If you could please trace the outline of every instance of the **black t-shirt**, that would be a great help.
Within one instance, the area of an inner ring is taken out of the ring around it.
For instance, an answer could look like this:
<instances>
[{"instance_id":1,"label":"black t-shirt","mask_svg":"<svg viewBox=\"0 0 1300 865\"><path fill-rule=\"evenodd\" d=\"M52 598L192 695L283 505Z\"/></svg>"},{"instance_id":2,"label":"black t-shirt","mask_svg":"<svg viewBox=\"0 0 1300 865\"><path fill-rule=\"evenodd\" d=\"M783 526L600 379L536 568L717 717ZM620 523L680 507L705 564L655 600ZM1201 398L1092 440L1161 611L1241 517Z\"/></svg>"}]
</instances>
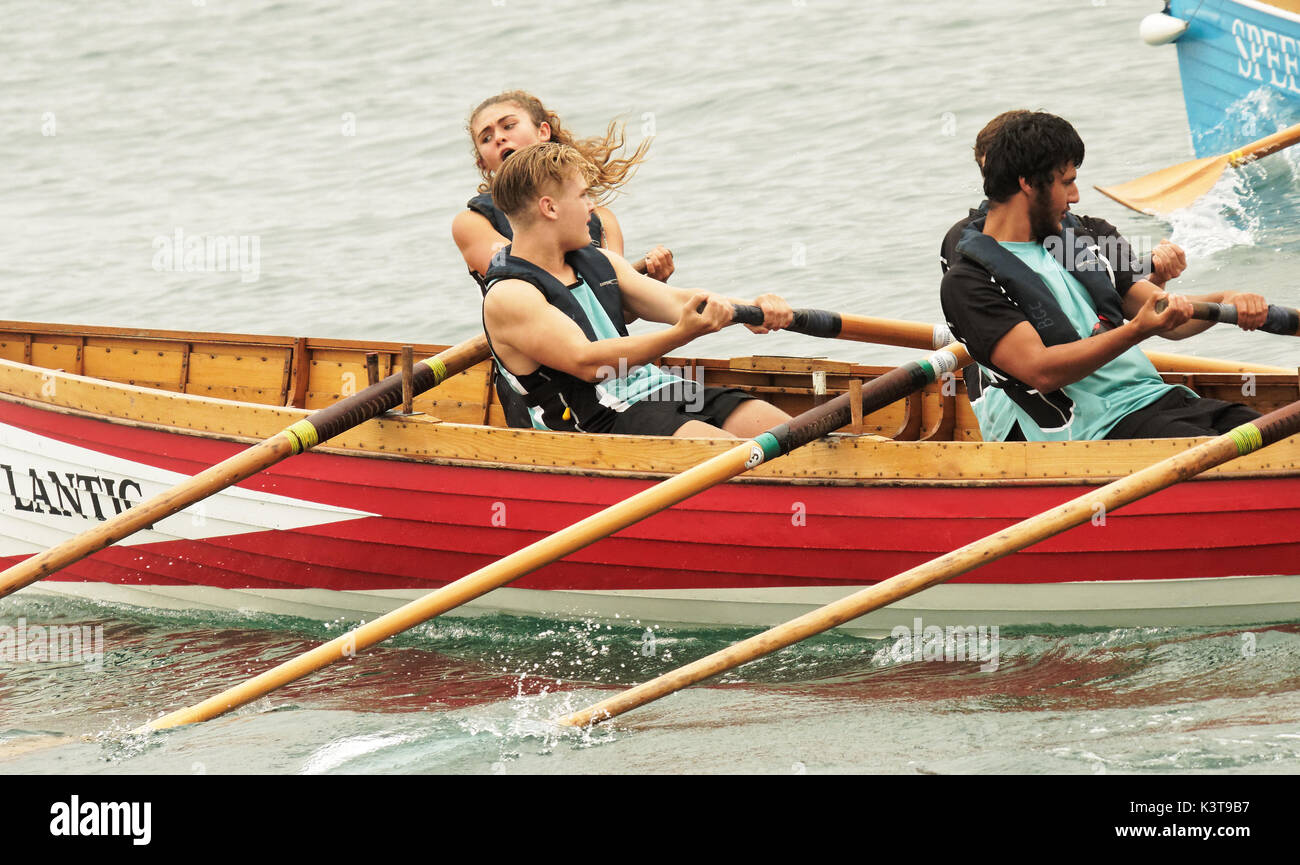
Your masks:
<instances>
[{"instance_id":1,"label":"black t-shirt","mask_svg":"<svg viewBox=\"0 0 1300 865\"><path fill-rule=\"evenodd\" d=\"M964 343L977 362L1004 375L991 361L991 354L998 341L1020 322L1029 320L982 266L961 256L955 249L967 224L984 215L983 210L973 210L946 233L941 249L941 263L945 273L941 286L941 303L947 324L954 335ZM1101 256L1110 266L1110 274L1121 299L1137 280L1143 279L1148 271L1134 256L1131 248L1114 226L1101 219L1077 215L1081 227L1079 233L1093 240Z\"/></svg>"}]
</instances>

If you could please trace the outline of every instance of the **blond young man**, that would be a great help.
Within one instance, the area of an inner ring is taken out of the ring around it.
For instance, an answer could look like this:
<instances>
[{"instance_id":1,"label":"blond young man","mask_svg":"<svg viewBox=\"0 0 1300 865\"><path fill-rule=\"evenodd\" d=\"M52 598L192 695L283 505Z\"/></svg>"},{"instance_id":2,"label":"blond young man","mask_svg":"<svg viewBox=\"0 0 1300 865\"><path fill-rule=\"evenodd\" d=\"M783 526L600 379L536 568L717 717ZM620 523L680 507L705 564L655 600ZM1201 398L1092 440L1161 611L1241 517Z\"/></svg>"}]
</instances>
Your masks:
<instances>
[{"instance_id":1,"label":"blond young man","mask_svg":"<svg viewBox=\"0 0 1300 865\"><path fill-rule=\"evenodd\" d=\"M592 246L587 223L594 205L587 193L595 171L573 146L541 142L514 153L493 179L492 196L513 227L514 242L495 257L486 275L483 321L498 369L526 404L533 428L563 431L713 437L750 437L790 418L784 411L735 389L710 388L667 372L652 364L655 359L731 322L733 303L747 303L708 292L669 286L635 272L620 255ZM790 306L776 295L762 295L751 302L765 312L761 332L783 328L793 320ZM671 325L652 333L629 335L625 324L639 318Z\"/></svg>"}]
</instances>

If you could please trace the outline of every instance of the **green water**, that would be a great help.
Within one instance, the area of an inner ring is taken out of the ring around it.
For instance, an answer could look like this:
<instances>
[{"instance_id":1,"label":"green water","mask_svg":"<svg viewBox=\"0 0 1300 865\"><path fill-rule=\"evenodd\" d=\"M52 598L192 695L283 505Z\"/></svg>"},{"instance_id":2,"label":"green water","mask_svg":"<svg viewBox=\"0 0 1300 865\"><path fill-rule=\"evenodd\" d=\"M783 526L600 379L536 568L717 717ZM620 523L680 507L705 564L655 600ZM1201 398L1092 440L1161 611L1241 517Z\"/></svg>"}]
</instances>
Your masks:
<instances>
[{"instance_id":1,"label":"green water","mask_svg":"<svg viewBox=\"0 0 1300 865\"><path fill-rule=\"evenodd\" d=\"M213 695L336 634L341 626L268 616L169 615L62 600L7 600L5 613L31 622L104 624L106 650L101 671L77 665L0 664L0 771L73 773L636 773L643 772L1128 773L1211 772L1294 773L1300 762L1300 625L1245 629L1002 630L997 671L981 671L978 661L896 661L889 654L894 642L824 634L585 732L560 727L553 719L738 641L752 631L660 629L650 653L640 624L547 621L503 616L439 620L210 723L145 736L129 732L144 721Z\"/></svg>"}]
</instances>

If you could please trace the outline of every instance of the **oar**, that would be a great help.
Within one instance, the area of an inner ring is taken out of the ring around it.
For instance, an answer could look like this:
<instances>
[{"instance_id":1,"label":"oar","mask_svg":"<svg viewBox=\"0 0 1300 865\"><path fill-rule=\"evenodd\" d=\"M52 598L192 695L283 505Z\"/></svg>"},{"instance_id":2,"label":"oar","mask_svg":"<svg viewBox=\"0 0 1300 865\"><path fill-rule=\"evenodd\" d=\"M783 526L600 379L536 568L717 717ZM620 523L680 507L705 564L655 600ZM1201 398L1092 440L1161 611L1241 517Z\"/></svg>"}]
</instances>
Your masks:
<instances>
[{"instance_id":1,"label":"oar","mask_svg":"<svg viewBox=\"0 0 1300 865\"><path fill-rule=\"evenodd\" d=\"M1152 215L1163 215L1191 204L1215 185L1228 166L1241 166L1300 142L1300 123L1280 131L1226 154L1189 161L1165 168L1142 177L1113 187L1095 187L1099 192L1132 209Z\"/></svg>"},{"instance_id":2,"label":"oar","mask_svg":"<svg viewBox=\"0 0 1300 865\"><path fill-rule=\"evenodd\" d=\"M299 454L402 403L402 376L400 372L291 425L275 435L88 530L0 572L0 599L175 513L293 455ZM421 393L490 356L485 338L481 335L415 364L413 393Z\"/></svg>"},{"instance_id":3,"label":"oar","mask_svg":"<svg viewBox=\"0 0 1300 865\"><path fill-rule=\"evenodd\" d=\"M608 719L730 669L766 655L1005 556L1092 519L1100 504L1108 512L1221 464L1300 432L1300 402L1296 402L1211 440L1045 512L748 639L562 718L559 723L570 726L583 726Z\"/></svg>"},{"instance_id":4,"label":"oar","mask_svg":"<svg viewBox=\"0 0 1300 865\"><path fill-rule=\"evenodd\" d=\"M801 313L834 316L832 320L817 323L818 334L867 343L926 349L938 347L951 340L951 334L945 326L898 320L806 310L797 310L796 320ZM1231 361L1152 351L1144 352L1160 372L1189 372L1294 374L1296 369L1256 364L1247 364Z\"/></svg>"},{"instance_id":5,"label":"oar","mask_svg":"<svg viewBox=\"0 0 1300 865\"><path fill-rule=\"evenodd\" d=\"M1300 310L1269 304L1265 321L1257 330L1275 334L1294 336L1300 336ZM1192 319L1236 325L1238 322L1238 312L1235 305L1194 301ZM1161 300L1156 303L1156 313L1163 312L1168 305L1168 300Z\"/></svg>"},{"instance_id":6,"label":"oar","mask_svg":"<svg viewBox=\"0 0 1300 865\"><path fill-rule=\"evenodd\" d=\"M846 393L734 447L676 476L662 482L309 651L202 702L154 720L141 729L162 729L206 720L259 698L275 689L489 592L654 514L846 425L851 420L850 396ZM943 350L896 368L862 386L863 413L874 411L923 387L971 360L963 348L955 345L949 350ZM755 307L745 314L762 316Z\"/></svg>"}]
</instances>

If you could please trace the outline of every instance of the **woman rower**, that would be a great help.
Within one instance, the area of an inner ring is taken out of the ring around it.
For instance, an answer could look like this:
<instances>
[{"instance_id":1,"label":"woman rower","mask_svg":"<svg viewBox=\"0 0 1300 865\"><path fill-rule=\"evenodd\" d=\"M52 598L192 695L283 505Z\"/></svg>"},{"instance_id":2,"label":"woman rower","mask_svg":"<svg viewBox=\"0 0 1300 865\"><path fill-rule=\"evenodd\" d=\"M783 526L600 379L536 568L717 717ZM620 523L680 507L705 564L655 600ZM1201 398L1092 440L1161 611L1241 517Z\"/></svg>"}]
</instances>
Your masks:
<instances>
[{"instance_id":1,"label":"woman rower","mask_svg":"<svg viewBox=\"0 0 1300 865\"><path fill-rule=\"evenodd\" d=\"M650 142L644 140L630 156L615 158L615 152L623 147L623 133L612 121L603 137L577 139L561 125L558 115L546 109L536 97L523 91L507 91L483 101L469 117L468 130L474 144L476 163L482 176L477 195L467 203L468 209L454 217L452 235L480 289L485 290L483 279L492 256L514 236L508 221L493 203L488 189L494 173L513 152L538 142L553 141L574 146L598 169L591 193L598 202L625 183L642 160ZM619 223L607 207L597 206L588 225L594 243L622 255L625 244ZM659 245L645 256L645 273L664 282L675 271L670 251Z\"/></svg>"}]
</instances>

